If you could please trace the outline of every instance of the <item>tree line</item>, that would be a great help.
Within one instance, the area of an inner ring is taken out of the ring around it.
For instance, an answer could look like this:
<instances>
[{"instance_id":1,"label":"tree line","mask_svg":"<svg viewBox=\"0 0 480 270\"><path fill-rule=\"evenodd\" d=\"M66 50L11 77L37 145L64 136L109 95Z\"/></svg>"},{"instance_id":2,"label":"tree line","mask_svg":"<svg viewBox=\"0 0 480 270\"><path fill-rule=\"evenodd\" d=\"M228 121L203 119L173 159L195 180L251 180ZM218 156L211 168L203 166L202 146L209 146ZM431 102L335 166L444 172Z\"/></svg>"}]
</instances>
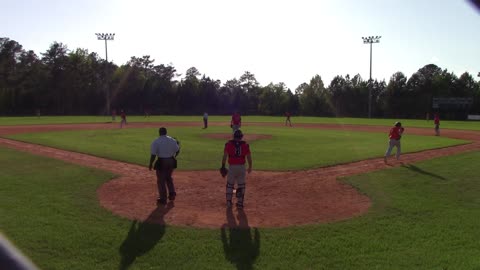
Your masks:
<instances>
[{"instance_id":1,"label":"tree line","mask_svg":"<svg viewBox=\"0 0 480 270\"><path fill-rule=\"evenodd\" d=\"M326 87L320 75L313 76L308 83L302 83L293 92L283 83L271 83L265 86L260 85L253 74L247 71L238 78L234 78L223 83L200 72L194 67L189 68L184 75L178 73L173 65L156 64L150 56L132 57L126 64L119 66L101 59L98 54L81 48L70 51L65 44L55 42L39 56L33 50L26 50L17 41L0 37L0 115L32 115L37 111L51 115L92 115L109 114L112 109L122 109L131 114L141 114L147 111L153 114L193 115L205 112L212 114L230 114L235 111L251 115L283 115L287 110L295 115L318 116L367 117L369 112L368 101L371 93L371 117L412 118L424 118L426 114L438 110L444 114L444 118L464 119L467 113L480 114L480 85L467 71L458 78L454 73L433 64L426 65L408 77L402 72L393 73L389 81L365 80L358 74L353 77L338 75ZM432 100L436 97L468 98L473 103L461 106L436 106Z\"/></svg>"}]
</instances>

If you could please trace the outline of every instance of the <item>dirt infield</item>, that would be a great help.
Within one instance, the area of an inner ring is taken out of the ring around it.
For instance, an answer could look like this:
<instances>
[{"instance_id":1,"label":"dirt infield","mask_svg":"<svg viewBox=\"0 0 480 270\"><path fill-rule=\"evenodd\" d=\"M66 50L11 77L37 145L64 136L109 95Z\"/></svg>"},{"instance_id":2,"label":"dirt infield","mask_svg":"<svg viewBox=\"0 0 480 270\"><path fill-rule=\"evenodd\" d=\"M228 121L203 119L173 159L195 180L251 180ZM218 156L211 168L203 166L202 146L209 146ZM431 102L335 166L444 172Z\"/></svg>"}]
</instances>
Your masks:
<instances>
[{"instance_id":1,"label":"dirt infield","mask_svg":"<svg viewBox=\"0 0 480 270\"><path fill-rule=\"evenodd\" d=\"M470 144L401 155L402 162L392 161L386 166L381 159L373 159L329 167L304 171L276 172L254 171L248 176L244 215L236 215L239 224L252 227L281 227L343 220L366 213L371 205L369 198L361 194L351 186L340 183L336 179L340 177L378 170L394 166L399 166L427 159L480 149L480 133L472 131L448 130L442 129L442 136L474 141ZM136 220L145 221L156 207L156 181L154 173L141 166L48 147L0 138L0 145L36 154L64 160L68 162L111 171L120 176L104 184L97 190L99 204L118 215ZM163 224L200 227L218 228L229 222L224 203L225 181L217 171L175 171L174 176L178 196L173 208L171 206L156 217L150 217L149 221ZM0 136L8 134L59 130L102 129L118 128L117 124L99 124L54 125L24 126L0 126ZM387 133L389 127L343 125L297 124L296 127L363 131ZM408 128L408 134L433 135L433 129ZM157 128L163 123L131 123L128 128L150 127ZM164 123L165 126L198 126L198 123ZM260 125L283 126L283 124L245 123L247 125ZM269 139L267 135L249 139ZM226 134L214 135L221 139L225 139ZM227 125L215 122L210 125Z\"/></svg>"}]
</instances>

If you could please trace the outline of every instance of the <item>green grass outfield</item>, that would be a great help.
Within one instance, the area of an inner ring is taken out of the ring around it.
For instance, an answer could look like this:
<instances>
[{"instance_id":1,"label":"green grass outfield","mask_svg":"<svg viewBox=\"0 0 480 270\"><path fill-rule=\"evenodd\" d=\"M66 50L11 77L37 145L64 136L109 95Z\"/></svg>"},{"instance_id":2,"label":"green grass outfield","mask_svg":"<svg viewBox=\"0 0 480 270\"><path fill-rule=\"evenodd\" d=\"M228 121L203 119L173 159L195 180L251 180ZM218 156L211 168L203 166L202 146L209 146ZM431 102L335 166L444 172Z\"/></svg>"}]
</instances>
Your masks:
<instances>
[{"instance_id":1,"label":"green grass outfield","mask_svg":"<svg viewBox=\"0 0 480 270\"><path fill-rule=\"evenodd\" d=\"M356 118L312 117L298 117L292 116L292 124L301 123L341 124L369 125L392 126L395 121L401 121L405 127L413 127L434 128L433 120L428 121L424 120L408 119L378 119ZM0 117L0 125L24 125L47 124L63 124L86 123L104 123L111 122L111 117L107 116L43 116L39 118L35 117ZM128 122L192 122L199 121L199 126L203 126L202 115L196 116L153 116L146 118L143 116L127 116ZM441 120L441 128L453 129L476 130L480 130L480 121L447 121ZM269 122L284 123L286 117L274 116L243 116L242 119L245 122ZM230 122L230 116L209 116L209 122ZM117 116L118 124L120 118Z\"/></svg>"},{"instance_id":2,"label":"green grass outfield","mask_svg":"<svg viewBox=\"0 0 480 270\"><path fill-rule=\"evenodd\" d=\"M314 168L384 156L388 142L386 133L353 132L346 130L331 130L252 126L243 128L244 133L249 134L255 133L273 135L271 139L254 141L250 143L255 170L293 170ZM94 155L147 166L150 154L150 144L158 135L158 128L145 128L135 129L120 129L50 132L43 133L11 135L10 138ZM168 129L168 134L180 140L182 149L179 158L179 170L190 170L217 169L221 164L223 149L226 140L203 137L210 133L224 133L228 136L232 131L227 127L213 127L206 129L187 127L173 127ZM402 152L414 152L433 148L437 148L466 143L465 141L433 136L418 136L405 134L402 138Z\"/></svg>"},{"instance_id":3,"label":"green grass outfield","mask_svg":"<svg viewBox=\"0 0 480 270\"><path fill-rule=\"evenodd\" d=\"M88 168L71 165L60 161L0 148L0 229L20 249L42 269L256 269L366 269L480 269L480 233L480 183L478 179L480 168L475 161L480 160L480 152L476 152L441 158L343 179L372 198L373 206L366 215L341 222L285 228L234 230L226 232L226 239L222 239L221 229L199 229L184 227L152 225L128 220L114 216L99 206L95 192L99 185L112 178L112 174ZM258 242L253 240L256 231Z\"/></svg>"}]
</instances>

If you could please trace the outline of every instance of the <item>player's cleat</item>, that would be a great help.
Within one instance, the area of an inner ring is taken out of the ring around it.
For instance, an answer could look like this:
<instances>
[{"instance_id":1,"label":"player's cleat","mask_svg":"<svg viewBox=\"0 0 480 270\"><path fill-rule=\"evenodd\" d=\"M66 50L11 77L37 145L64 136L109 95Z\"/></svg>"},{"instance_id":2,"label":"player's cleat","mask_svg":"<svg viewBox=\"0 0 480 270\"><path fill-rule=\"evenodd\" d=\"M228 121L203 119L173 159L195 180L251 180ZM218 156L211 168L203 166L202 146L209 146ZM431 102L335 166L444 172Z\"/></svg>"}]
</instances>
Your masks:
<instances>
[{"instance_id":1,"label":"player's cleat","mask_svg":"<svg viewBox=\"0 0 480 270\"><path fill-rule=\"evenodd\" d=\"M231 200L227 200L226 205L227 208L231 208L232 206L233 205Z\"/></svg>"},{"instance_id":2,"label":"player's cleat","mask_svg":"<svg viewBox=\"0 0 480 270\"><path fill-rule=\"evenodd\" d=\"M168 198L170 201L174 201L176 197L176 193L174 192L173 192L169 194Z\"/></svg>"},{"instance_id":3,"label":"player's cleat","mask_svg":"<svg viewBox=\"0 0 480 270\"><path fill-rule=\"evenodd\" d=\"M158 198L157 199L157 204L159 204L163 205L167 204L167 203L166 199Z\"/></svg>"}]
</instances>

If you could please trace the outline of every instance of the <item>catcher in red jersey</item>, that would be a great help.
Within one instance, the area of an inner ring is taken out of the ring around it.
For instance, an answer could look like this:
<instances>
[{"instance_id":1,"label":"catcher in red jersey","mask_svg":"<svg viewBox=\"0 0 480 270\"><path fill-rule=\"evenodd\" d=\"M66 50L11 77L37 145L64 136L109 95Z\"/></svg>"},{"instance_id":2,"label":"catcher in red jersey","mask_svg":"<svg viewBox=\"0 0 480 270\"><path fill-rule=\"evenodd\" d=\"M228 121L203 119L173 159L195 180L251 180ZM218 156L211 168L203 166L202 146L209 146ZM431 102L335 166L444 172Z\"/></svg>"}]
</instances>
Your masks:
<instances>
[{"instance_id":1,"label":"catcher in red jersey","mask_svg":"<svg viewBox=\"0 0 480 270\"><path fill-rule=\"evenodd\" d=\"M233 189L237 183L236 196L237 201L236 205L239 209L243 208L244 199L246 183L245 180L246 176L246 172L251 173L252 169L252 159L249 144L242 140L243 134L241 130L236 130L233 136L233 140L229 140L225 145L224 150L224 154L222 160L222 166L220 170L223 176L222 170L225 173L225 164L228 157L228 162L229 166L227 175L226 194L226 198L227 208L232 206ZM246 160L248 163L248 170L245 166Z\"/></svg>"},{"instance_id":2,"label":"catcher in red jersey","mask_svg":"<svg viewBox=\"0 0 480 270\"><path fill-rule=\"evenodd\" d=\"M396 159L398 160L400 159L401 149L400 139L403 134L404 130L401 123L400 122L396 122L392 128L390 129L389 136L389 145L384 157L384 162L387 163L387 159L390 155L393 148L397 147L396 155Z\"/></svg>"}]
</instances>

